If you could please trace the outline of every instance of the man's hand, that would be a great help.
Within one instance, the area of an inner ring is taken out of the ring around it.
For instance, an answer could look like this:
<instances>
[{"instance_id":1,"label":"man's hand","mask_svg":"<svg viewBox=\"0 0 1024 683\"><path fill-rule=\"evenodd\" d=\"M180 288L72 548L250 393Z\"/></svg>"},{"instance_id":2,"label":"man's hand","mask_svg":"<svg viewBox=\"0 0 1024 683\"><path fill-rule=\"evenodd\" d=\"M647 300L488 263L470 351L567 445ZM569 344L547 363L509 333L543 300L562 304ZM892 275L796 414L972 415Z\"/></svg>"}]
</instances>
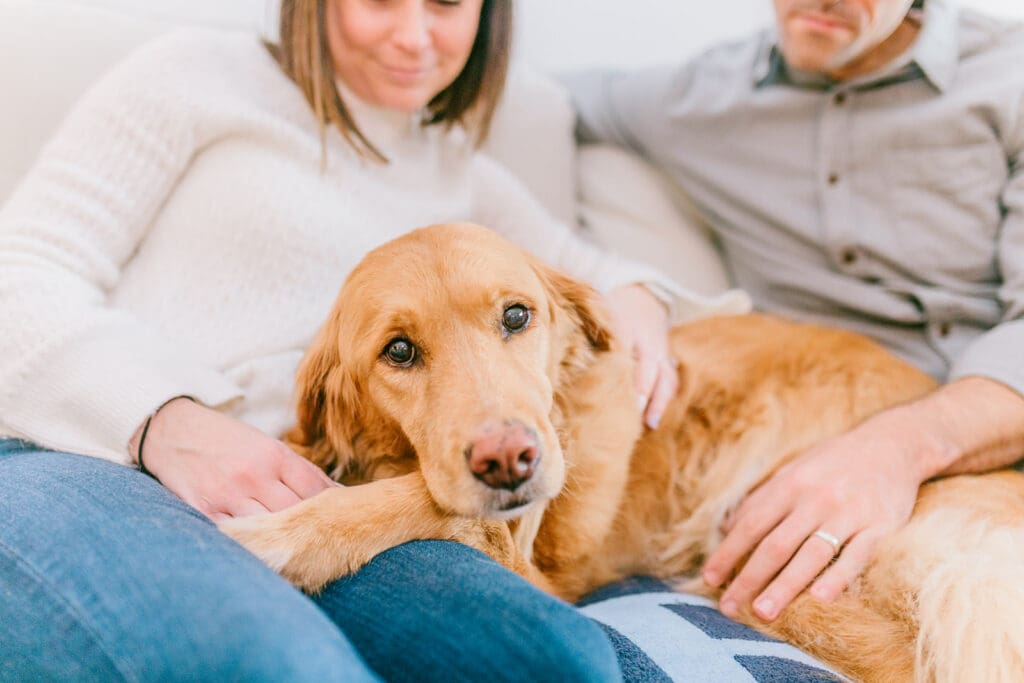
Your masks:
<instances>
[{"instance_id":1,"label":"man's hand","mask_svg":"<svg viewBox=\"0 0 1024 683\"><path fill-rule=\"evenodd\" d=\"M916 440L890 420L867 422L852 431L824 442L781 468L745 499L726 524L726 538L706 563L702 573L707 584L721 586L745 556L750 558L720 599L721 612L735 618L740 606L753 602L754 614L769 622L817 577L811 595L826 602L835 599L862 572L879 540L904 526L910 518L920 485L926 479L915 452ZM815 535L819 530L836 538L841 546L838 556L830 541Z\"/></svg>"},{"instance_id":2,"label":"man's hand","mask_svg":"<svg viewBox=\"0 0 1024 683\"><path fill-rule=\"evenodd\" d=\"M317 467L291 450L281 442L248 425L186 399L177 399L165 405L152 420L144 445L144 459L147 469L165 486L185 501L215 521L254 514L281 510L336 484Z\"/></svg>"},{"instance_id":3,"label":"man's hand","mask_svg":"<svg viewBox=\"0 0 1024 683\"><path fill-rule=\"evenodd\" d=\"M1013 463L1024 455L1024 402L1020 394L995 381L980 377L966 377L944 386L920 400L884 411L844 434L825 441L783 467L750 494L726 522L726 538L705 564L702 577L715 588L725 583L745 556L750 558L722 596L719 608L728 616L737 616L739 606L753 600L754 614L770 622L812 581L811 596L824 601L833 600L863 572L879 540L903 527L909 519L921 484L932 477L965 472L984 472ZM837 558L829 541L814 534L820 531L837 539L842 547Z\"/></svg>"},{"instance_id":4,"label":"man's hand","mask_svg":"<svg viewBox=\"0 0 1024 683\"><path fill-rule=\"evenodd\" d=\"M638 405L643 409L645 423L652 429L656 428L669 401L675 394L678 388L677 364L669 354L668 339L668 312L664 304L642 285L631 285L612 290L607 296L616 335L631 352L635 362L635 384Z\"/></svg>"}]
</instances>

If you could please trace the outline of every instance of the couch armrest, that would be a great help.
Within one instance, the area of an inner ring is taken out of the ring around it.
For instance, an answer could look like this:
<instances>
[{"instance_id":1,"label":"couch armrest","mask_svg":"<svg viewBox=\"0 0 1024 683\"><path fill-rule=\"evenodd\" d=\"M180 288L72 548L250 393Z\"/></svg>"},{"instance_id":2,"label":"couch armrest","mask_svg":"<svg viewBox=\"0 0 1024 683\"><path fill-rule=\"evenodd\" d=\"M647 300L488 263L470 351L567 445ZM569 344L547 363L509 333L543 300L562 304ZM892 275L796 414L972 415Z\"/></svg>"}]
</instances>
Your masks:
<instances>
[{"instance_id":1,"label":"couch armrest","mask_svg":"<svg viewBox=\"0 0 1024 683\"><path fill-rule=\"evenodd\" d=\"M547 210L559 220L567 224L575 223L576 202L575 169L576 146L574 139L575 115L567 92L554 80L525 66L514 65L509 74L505 90L494 118L490 136L483 148L484 152L506 167L526 186Z\"/></svg>"}]
</instances>

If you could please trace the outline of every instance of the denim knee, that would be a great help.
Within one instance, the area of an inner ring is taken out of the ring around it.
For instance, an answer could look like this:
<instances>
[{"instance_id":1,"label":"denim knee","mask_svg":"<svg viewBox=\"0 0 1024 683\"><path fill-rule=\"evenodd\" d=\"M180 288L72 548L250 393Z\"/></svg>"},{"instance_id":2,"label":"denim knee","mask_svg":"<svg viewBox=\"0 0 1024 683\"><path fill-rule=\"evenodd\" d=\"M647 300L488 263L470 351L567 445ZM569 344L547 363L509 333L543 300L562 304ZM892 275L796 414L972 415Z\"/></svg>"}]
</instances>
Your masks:
<instances>
[{"instance_id":1,"label":"denim knee","mask_svg":"<svg viewBox=\"0 0 1024 683\"><path fill-rule=\"evenodd\" d=\"M170 597L164 613L166 621L162 628L152 625L140 630L135 641L127 633L113 633L81 605L90 599L104 598L68 594L0 543L0 593L7 596L0 606L0 680L135 680L158 681L194 680L239 681L336 681L367 682L377 680L343 636L310 605L309 618L303 620L294 608L284 615L285 624L270 611L255 619L244 605L210 604L208 613L177 612Z\"/></svg>"},{"instance_id":2,"label":"denim knee","mask_svg":"<svg viewBox=\"0 0 1024 683\"><path fill-rule=\"evenodd\" d=\"M202 641L195 640L163 643L159 651L153 653L156 660L140 672L140 680L194 680L258 682L277 683L284 681L317 683L330 681L368 683L379 680L339 633L313 629L303 631L285 630L267 619L218 633Z\"/></svg>"},{"instance_id":3,"label":"denim knee","mask_svg":"<svg viewBox=\"0 0 1024 683\"><path fill-rule=\"evenodd\" d=\"M0 567L0 680L156 680L367 681L376 679L339 630L314 604L156 482L130 469L94 458L45 452L0 439Z\"/></svg>"},{"instance_id":4,"label":"denim knee","mask_svg":"<svg viewBox=\"0 0 1024 683\"><path fill-rule=\"evenodd\" d=\"M543 625L531 624L535 634L533 639L505 645L509 656L519 656L523 658L526 669L521 680L542 681L575 681L582 682L623 680L615 652L609 640L599 625L570 606L565 609L553 614Z\"/></svg>"},{"instance_id":5,"label":"denim knee","mask_svg":"<svg viewBox=\"0 0 1024 683\"><path fill-rule=\"evenodd\" d=\"M374 670L390 681L588 681L613 681L621 679L614 651L600 627L566 603L545 594L478 551L456 543L440 541L420 541L399 546L379 555L358 574L332 583L316 601L342 629Z\"/></svg>"}]
</instances>

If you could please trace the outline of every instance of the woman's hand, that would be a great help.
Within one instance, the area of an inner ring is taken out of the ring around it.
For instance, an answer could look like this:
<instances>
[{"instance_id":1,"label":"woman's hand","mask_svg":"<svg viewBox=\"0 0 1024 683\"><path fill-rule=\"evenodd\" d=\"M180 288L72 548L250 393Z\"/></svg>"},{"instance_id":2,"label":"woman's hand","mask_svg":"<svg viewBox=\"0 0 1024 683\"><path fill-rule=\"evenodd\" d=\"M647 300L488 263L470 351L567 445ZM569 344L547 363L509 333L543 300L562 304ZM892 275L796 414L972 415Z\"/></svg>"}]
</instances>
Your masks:
<instances>
[{"instance_id":1,"label":"woman's hand","mask_svg":"<svg viewBox=\"0 0 1024 683\"><path fill-rule=\"evenodd\" d=\"M656 429L669 400L674 396L678 387L677 362L669 355L668 334L668 312L664 304L642 285L630 285L615 289L608 293L607 298L612 315L616 335L631 352L635 362L635 384L638 404L644 411L644 422L652 429Z\"/></svg>"},{"instance_id":2,"label":"woman's hand","mask_svg":"<svg viewBox=\"0 0 1024 683\"><path fill-rule=\"evenodd\" d=\"M166 487L188 503L215 521L235 517L281 510L337 484L317 467L291 450L283 443L264 434L255 428L182 397L167 403L152 419L144 444L144 461L147 469Z\"/></svg>"}]
</instances>

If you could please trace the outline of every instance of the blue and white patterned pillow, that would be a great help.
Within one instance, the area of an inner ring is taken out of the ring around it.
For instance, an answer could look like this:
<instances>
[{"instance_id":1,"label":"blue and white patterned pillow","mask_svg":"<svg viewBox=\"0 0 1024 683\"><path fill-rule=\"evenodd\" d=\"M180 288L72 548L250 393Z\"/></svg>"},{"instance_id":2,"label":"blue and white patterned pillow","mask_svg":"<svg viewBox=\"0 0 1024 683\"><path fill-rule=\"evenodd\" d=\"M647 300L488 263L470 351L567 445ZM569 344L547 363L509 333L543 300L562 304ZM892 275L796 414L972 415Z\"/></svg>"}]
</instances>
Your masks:
<instances>
[{"instance_id":1,"label":"blue and white patterned pillow","mask_svg":"<svg viewBox=\"0 0 1024 683\"><path fill-rule=\"evenodd\" d=\"M614 644L626 681L659 683L665 681L687 682L806 683L836 683L846 680L825 665L794 647L764 635L726 617L716 610L710 600L692 595L674 592L664 583L653 578L640 577L613 584L588 595L579 602L582 612L602 625Z\"/></svg>"}]
</instances>

